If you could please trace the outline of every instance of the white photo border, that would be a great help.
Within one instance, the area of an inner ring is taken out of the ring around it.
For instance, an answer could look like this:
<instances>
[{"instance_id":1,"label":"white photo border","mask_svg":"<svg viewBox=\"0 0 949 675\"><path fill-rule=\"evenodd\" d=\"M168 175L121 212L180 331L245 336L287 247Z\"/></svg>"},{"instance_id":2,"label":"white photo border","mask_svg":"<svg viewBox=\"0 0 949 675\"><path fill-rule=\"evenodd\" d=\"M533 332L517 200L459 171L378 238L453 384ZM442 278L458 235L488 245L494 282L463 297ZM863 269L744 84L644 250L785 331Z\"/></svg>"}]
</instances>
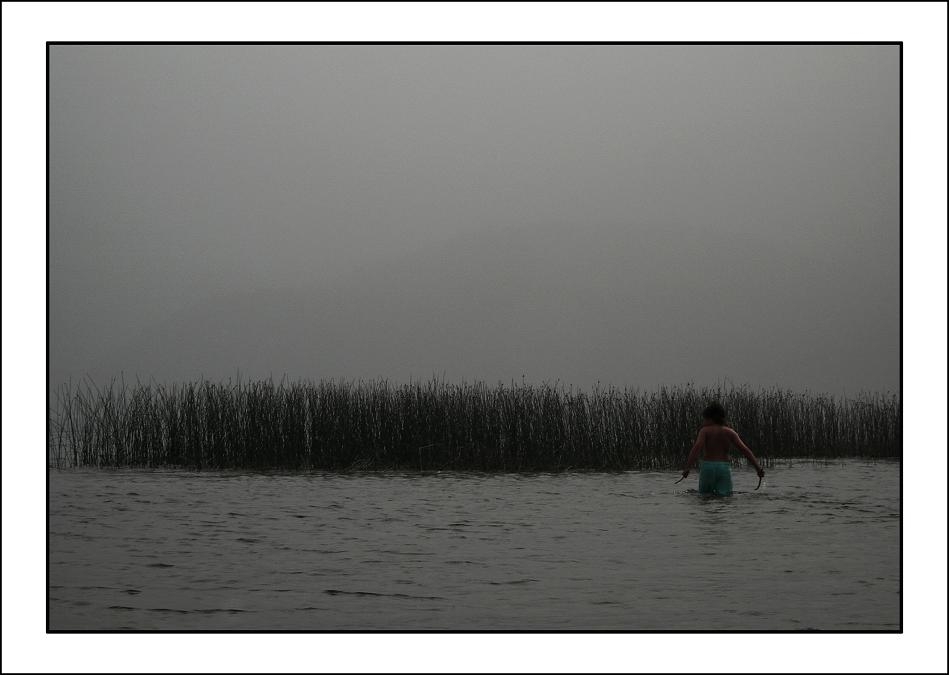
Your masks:
<instances>
[{"instance_id":1,"label":"white photo border","mask_svg":"<svg viewBox=\"0 0 949 675\"><path fill-rule=\"evenodd\" d=\"M946 249L946 3L2 3L3 131L2 330L3 671L42 672L212 671L569 672L675 672L710 668L692 656L709 646L727 655L721 666L730 672L805 671L946 671ZM45 514L45 304L45 170L46 41L189 41L903 41L903 51L903 393L904 405L903 634L740 635L586 634L415 635L328 634L46 635Z\"/></svg>"}]
</instances>

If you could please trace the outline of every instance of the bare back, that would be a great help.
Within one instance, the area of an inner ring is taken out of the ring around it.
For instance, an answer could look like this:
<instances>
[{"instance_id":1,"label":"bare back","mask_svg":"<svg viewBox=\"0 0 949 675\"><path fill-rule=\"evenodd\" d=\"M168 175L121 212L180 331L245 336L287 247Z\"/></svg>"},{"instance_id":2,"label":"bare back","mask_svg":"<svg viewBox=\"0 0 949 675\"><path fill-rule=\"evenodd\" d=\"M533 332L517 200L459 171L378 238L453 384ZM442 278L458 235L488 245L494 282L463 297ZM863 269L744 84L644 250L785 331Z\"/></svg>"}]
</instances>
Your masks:
<instances>
[{"instance_id":1,"label":"bare back","mask_svg":"<svg viewBox=\"0 0 949 675\"><path fill-rule=\"evenodd\" d=\"M702 428L702 432L704 436L704 459L708 461L728 461L728 453L734 443L734 440L737 435L732 428L721 425L711 424Z\"/></svg>"},{"instance_id":2,"label":"bare back","mask_svg":"<svg viewBox=\"0 0 949 675\"><path fill-rule=\"evenodd\" d=\"M687 459L683 471L683 477L688 475L689 471L702 452L704 461L713 462L727 462L729 450L733 447L740 451L757 470L759 477L764 477L764 472L757 459L740 437L732 428L720 424L706 423L700 430Z\"/></svg>"}]
</instances>

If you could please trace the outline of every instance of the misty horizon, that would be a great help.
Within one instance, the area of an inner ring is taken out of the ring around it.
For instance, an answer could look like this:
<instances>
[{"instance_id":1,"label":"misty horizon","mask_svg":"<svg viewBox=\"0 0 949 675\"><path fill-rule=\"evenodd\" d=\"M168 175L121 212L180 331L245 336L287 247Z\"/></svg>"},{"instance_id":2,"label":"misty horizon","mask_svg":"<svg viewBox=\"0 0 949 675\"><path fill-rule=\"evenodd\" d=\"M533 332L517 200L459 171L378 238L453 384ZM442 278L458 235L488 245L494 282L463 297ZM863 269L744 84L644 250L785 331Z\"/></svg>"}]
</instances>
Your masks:
<instances>
[{"instance_id":1,"label":"misty horizon","mask_svg":"<svg viewBox=\"0 0 949 675\"><path fill-rule=\"evenodd\" d=\"M731 384L845 394L900 390L899 50L897 46L81 46L53 45L49 62L49 383L118 378L169 383L201 379L376 380L519 381L643 389L694 383L697 387Z\"/></svg>"}]
</instances>

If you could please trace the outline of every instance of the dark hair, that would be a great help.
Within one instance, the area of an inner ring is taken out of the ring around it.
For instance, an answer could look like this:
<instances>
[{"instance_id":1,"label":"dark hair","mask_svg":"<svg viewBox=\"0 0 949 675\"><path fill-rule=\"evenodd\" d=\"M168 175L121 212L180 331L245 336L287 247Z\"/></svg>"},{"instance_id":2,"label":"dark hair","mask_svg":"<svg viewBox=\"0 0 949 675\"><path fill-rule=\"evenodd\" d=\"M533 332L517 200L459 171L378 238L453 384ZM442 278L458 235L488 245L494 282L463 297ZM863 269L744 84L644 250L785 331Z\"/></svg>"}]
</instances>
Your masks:
<instances>
[{"instance_id":1,"label":"dark hair","mask_svg":"<svg viewBox=\"0 0 949 675\"><path fill-rule=\"evenodd\" d=\"M724 425L725 421L725 411L722 405L717 402L711 402L704 410L702 414L704 419L710 420L719 425Z\"/></svg>"}]
</instances>

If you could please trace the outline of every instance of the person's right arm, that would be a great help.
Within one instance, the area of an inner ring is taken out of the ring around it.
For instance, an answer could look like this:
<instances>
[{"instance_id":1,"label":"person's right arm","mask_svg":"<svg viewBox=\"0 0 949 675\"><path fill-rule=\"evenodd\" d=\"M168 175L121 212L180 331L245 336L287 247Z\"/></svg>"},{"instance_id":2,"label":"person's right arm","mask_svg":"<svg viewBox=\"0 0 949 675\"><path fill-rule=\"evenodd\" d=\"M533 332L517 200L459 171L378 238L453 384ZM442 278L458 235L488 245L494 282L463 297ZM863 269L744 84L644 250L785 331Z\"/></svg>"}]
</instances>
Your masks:
<instances>
[{"instance_id":1,"label":"person's right arm","mask_svg":"<svg viewBox=\"0 0 949 675\"><path fill-rule=\"evenodd\" d=\"M699 453L705 442L705 429L704 427L700 429L695 442L687 458L681 475L684 477L688 476L691 468L697 459Z\"/></svg>"},{"instance_id":2,"label":"person's right arm","mask_svg":"<svg viewBox=\"0 0 949 675\"><path fill-rule=\"evenodd\" d=\"M728 428L728 435L731 441L742 453L755 468L759 477L764 477L764 471L757 459L750 449L745 444L735 430Z\"/></svg>"}]
</instances>

